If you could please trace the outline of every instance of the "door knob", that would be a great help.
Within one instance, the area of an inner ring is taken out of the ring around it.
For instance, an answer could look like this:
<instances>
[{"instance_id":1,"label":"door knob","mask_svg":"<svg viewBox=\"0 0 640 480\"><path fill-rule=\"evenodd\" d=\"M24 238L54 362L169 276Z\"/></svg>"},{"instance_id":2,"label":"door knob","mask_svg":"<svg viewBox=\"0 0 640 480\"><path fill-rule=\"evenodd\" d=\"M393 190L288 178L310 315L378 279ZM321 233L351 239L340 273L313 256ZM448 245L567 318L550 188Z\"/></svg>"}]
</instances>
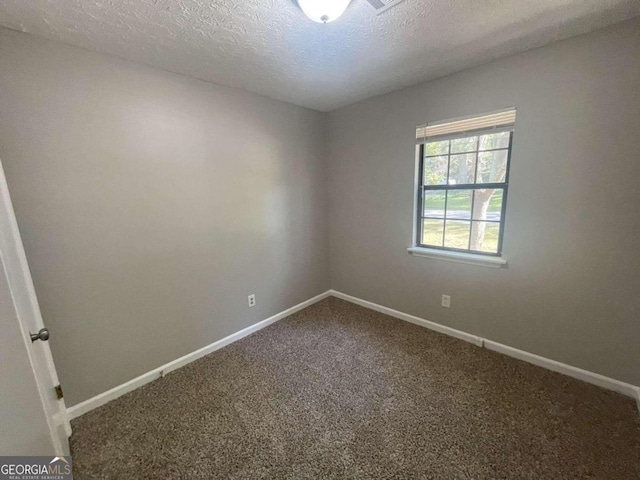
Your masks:
<instances>
[{"instance_id":1,"label":"door knob","mask_svg":"<svg viewBox=\"0 0 640 480\"><path fill-rule=\"evenodd\" d=\"M30 337L32 342L34 342L38 340L46 341L49 339L50 333L49 335L49 330L46 328L41 328L38 333L30 333Z\"/></svg>"}]
</instances>

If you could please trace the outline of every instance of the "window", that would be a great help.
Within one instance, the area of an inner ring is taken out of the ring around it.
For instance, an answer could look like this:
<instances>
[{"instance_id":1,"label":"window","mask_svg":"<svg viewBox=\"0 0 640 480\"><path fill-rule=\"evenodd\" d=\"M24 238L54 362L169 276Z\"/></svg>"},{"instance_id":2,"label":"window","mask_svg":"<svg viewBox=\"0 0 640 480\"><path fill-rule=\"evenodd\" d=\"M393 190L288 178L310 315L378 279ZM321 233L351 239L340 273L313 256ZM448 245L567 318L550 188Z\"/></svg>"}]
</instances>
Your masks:
<instances>
[{"instance_id":1,"label":"window","mask_svg":"<svg viewBox=\"0 0 640 480\"><path fill-rule=\"evenodd\" d=\"M515 118L515 108L477 117L426 125L417 129L419 157L417 204L416 246L429 248L494 256L501 256L508 188L509 170Z\"/></svg>"}]
</instances>

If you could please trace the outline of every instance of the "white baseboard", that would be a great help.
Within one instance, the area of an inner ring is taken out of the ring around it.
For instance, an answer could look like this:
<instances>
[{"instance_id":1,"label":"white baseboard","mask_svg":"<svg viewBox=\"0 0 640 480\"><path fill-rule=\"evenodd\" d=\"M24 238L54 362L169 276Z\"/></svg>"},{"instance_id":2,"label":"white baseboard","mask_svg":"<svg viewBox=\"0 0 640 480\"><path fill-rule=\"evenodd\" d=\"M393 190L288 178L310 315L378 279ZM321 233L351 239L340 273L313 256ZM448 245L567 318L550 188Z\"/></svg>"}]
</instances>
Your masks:
<instances>
[{"instance_id":1,"label":"white baseboard","mask_svg":"<svg viewBox=\"0 0 640 480\"><path fill-rule=\"evenodd\" d=\"M336 291L330 290L331 295L347 301L388 315L444 334L450 336L469 342L481 347L483 339L477 336L439 324L408 314L355 297Z\"/></svg>"},{"instance_id":2,"label":"white baseboard","mask_svg":"<svg viewBox=\"0 0 640 480\"><path fill-rule=\"evenodd\" d=\"M330 296L330 291L327 291L246 328L213 343L132 379L127 382L73 406L67 409L68 414L71 419L76 418L121 396L138 388L143 385L221 348L245 337Z\"/></svg>"},{"instance_id":3,"label":"white baseboard","mask_svg":"<svg viewBox=\"0 0 640 480\"><path fill-rule=\"evenodd\" d=\"M342 299L350 302L426 328L527 362L634 398L640 412L640 387L623 382L559 362L486 339L377 304L333 290L329 290L310 299L193 352L139 376L125 383L80 403L68 408L67 413L71 419L76 418L170 372L243 338L315 303L330 296Z\"/></svg>"},{"instance_id":4,"label":"white baseboard","mask_svg":"<svg viewBox=\"0 0 640 480\"><path fill-rule=\"evenodd\" d=\"M511 347L448 327L408 314L342 293L331 289L330 294L336 297L388 315L474 344L524 361L598 386L607 389L614 391L636 399L638 406L640 412L640 387L572 366Z\"/></svg>"},{"instance_id":5,"label":"white baseboard","mask_svg":"<svg viewBox=\"0 0 640 480\"><path fill-rule=\"evenodd\" d=\"M484 347L490 350L510 356L555 372L561 373L579 380L635 398L637 395L638 387L618 380L556 361L495 342L488 340L484 340Z\"/></svg>"}]
</instances>

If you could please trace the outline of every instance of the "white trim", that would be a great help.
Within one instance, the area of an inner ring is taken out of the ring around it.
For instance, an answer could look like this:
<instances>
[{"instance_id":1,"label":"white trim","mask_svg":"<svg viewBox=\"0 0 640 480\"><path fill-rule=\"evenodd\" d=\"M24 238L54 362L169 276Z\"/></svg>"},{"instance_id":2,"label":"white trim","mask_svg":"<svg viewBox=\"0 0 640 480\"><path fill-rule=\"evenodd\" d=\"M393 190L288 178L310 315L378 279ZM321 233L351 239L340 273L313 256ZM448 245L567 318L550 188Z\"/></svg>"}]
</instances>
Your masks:
<instances>
[{"instance_id":1,"label":"white trim","mask_svg":"<svg viewBox=\"0 0 640 480\"><path fill-rule=\"evenodd\" d=\"M61 410L57 413L53 415L52 419L55 426L59 428L63 429L67 437L71 437L72 433L70 422L70 417L67 409L66 408L63 410Z\"/></svg>"},{"instance_id":2,"label":"white trim","mask_svg":"<svg viewBox=\"0 0 640 480\"><path fill-rule=\"evenodd\" d=\"M459 263L483 266L494 268L500 268L507 265L507 260L500 257L491 256L445 250L433 249L421 247L410 247L406 250L412 255L420 257L431 258Z\"/></svg>"},{"instance_id":3,"label":"white trim","mask_svg":"<svg viewBox=\"0 0 640 480\"><path fill-rule=\"evenodd\" d=\"M408 314L364 300L334 290L330 290L331 295L350 302L388 315L450 336L463 340L478 346L482 346L482 338L436 323Z\"/></svg>"},{"instance_id":4,"label":"white trim","mask_svg":"<svg viewBox=\"0 0 640 480\"><path fill-rule=\"evenodd\" d=\"M408 314L342 293L331 289L331 295L336 297L394 317L403 320L431 329L438 332L458 338L488 349L568 376L636 399L640 412L640 387L559 362L479 337Z\"/></svg>"},{"instance_id":5,"label":"white trim","mask_svg":"<svg viewBox=\"0 0 640 480\"><path fill-rule=\"evenodd\" d=\"M68 408L67 411L70 419L76 418L146 384L202 357L249 335L330 296L330 291L327 291L246 328L213 343L139 376L109 390Z\"/></svg>"},{"instance_id":6,"label":"white trim","mask_svg":"<svg viewBox=\"0 0 640 480\"><path fill-rule=\"evenodd\" d=\"M638 390L636 386L623 382L595 373L540 356L496 342L485 340L484 347L488 349L547 369L555 372L560 373L585 382L632 397L636 397Z\"/></svg>"},{"instance_id":7,"label":"white trim","mask_svg":"<svg viewBox=\"0 0 640 480\"><path fill-rule=\"evenodd\" d=\"M297 305L202 348L137 377L125 383L67 409L69 418L74 419L170 372L251 334L328 297L333 296L370 309L429 329L462 340L542 367L634 398L640 412L640 387L623 382L511 347L405 313L334 290L330 290Z\"/></svg>"},{"instance_id":8,"label":"white trim","mask_svg":"<svg viewBox=\"0 0 640 480\"><path fill-rule=\"evenodd\" d=\"M418 199L420 192L420 150L419 146L416 146L415 153L414 178L413 212L413 227L412 231L411 244L414 245L417 240L418 230L419 228L417 219L418 215L419 203Z\"/></svg>"},{"instance_id":9,"label":"white trim","mask_svg":"<svg viewBox=\"0 0 640 480\"><path fill-rule=\"evenodd\" d=\"M30 327L37 331L44 327L42 317L11 198L3 165L0 160L0 255L4 264L3 269L7 279L23 336L23 340L35 378L56 455L69 455L68 434L66 439L60 432L71 432L71 426L66 415L66 407L63 399L57 399L52 388L60 384L48 341L32 345L29 334ZM58 422L62 422L63 430L59 428Z\"/></svg>"}]
</instances>

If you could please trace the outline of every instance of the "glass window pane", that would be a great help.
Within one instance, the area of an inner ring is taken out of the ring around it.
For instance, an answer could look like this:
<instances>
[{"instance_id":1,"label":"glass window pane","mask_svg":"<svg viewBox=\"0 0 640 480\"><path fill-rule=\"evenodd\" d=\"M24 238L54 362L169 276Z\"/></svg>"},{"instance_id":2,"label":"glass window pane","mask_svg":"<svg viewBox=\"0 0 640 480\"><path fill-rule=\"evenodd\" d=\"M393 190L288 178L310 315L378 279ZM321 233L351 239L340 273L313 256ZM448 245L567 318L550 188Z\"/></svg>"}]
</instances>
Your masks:
<instances>
[{"instance_id":1,"label":"glass window pane","mask_svg":"<svg viewBox=\"0 0 640 480\"><path fill-rule=\"evenodd\" d=\"M485 135L480 136L479 149L484 150L500 148L508 148L509 146L510 132L502 132L498 133Z\"/></svg>"},{"instance_id":2,"label":"glass window pane","mask_svg":"<svg viewBox=\"0 0 640 480\"><path fill-rule=\"evenodd\" d=\"M448 183L451 184L468 184L474 182L475 168L475 159L476 153L471 154L451 155L450 159L450 163Z\"/></svg>"},{"instance_id":3,"label":"glass window pane","mask_svg":"<svg viewBox=\"0 0 640 480\"><path fill-rule=\"evenodd\" d=\"M500 221L501 217L504 189L482 189L474 191L473 218L475 220L483 220Z\"/></svg>"},{"instance_id":4,"label":"glass window pane","mask_svg":"<svg viewBox=\"0 0 640 480\"><path fill-rule=\"evenodd\" d=\"M427 190L424 192L423 203L423 216L444 218L445 200L447 192L443 190Z\"/></svg>"},{"instance_id":5,"label":"glass window pane","mask_svg":"<svg viewBox=\"0 0 640 480\"><path fill-rule=\"evenodd\" d=\"M448 156L438 156L436 157L428 157L424 159L424 176L423 185L435 185L446 184L448 164Z\"/></svg>"},{"instance_id":6,"label":"glass window pane","mask_svg":"<svg viewBox=\"0 0 640 480\"><path fill-rule=\"evenodd\" d=\"M446 217L449 219L471 219L471 200L472 190L449 190L447 194L447 204Z\"/></svg>"},{"instance_id":7,"label":"glass window pane","mask_svg":"<svg viewBox=\"0 0 640 480\"><path fill-rule=\"evenodd\" d=\"M447 220L445 227L445 237L444 246L449 248L468 249L470 232L470 221L457 221Z\"/></svg>"},{"instance_id":8,"label":"glass window pane","mask_svg":"<svg viewBox=\"0 0 640 480\"><path fill-rule=\"evenodd\" d=\"M470 249L472 250L490 253L498 253L498 248L499 230L500 226L498 223L480 222L472 222Z\"/></svg>"},{"instance_id":9,"label":"glass window pane","mask_svg":"<svg viewBox=\"0 0 640 480\"><path fill-rule=\"evenodd\" d=\"M468 137L451 140L451 153L460 153L473 152L477 150L477 143L478 139L477 135L472 137Z\"/></svg>"},{"instance_id":10,"label":"glass window pane","mask_svg":"<svg viewBox=\"0 0 640 480\"><path fill-rule=\"evenodd\" d=\"M445 140L445 141L425 143L425 156L445 155L449 153L449 140Z\"/></svg>"},{"instance_id":11,"label":"glass window pane","mask_svg":"<svg viewBox=\"0 0 640 480\"><path fill-rule=\"evenodd\" d=\"M506 173L508 150L497 150L499 151L482 152L478 154L478 166L476 183L493 183L504 182Z\"/></svg>"},{"instance_id":12,"label":"glass window pane","mask_svg":"<svg viewBox=\"0 0 640 480\"><path fill-rule=\"evenodd\" d=\"M441 247L443 243L444 220L438 220L424 219L423 223L422 244L425 245L437 246Z\"/></svg>"}]
</instances>

